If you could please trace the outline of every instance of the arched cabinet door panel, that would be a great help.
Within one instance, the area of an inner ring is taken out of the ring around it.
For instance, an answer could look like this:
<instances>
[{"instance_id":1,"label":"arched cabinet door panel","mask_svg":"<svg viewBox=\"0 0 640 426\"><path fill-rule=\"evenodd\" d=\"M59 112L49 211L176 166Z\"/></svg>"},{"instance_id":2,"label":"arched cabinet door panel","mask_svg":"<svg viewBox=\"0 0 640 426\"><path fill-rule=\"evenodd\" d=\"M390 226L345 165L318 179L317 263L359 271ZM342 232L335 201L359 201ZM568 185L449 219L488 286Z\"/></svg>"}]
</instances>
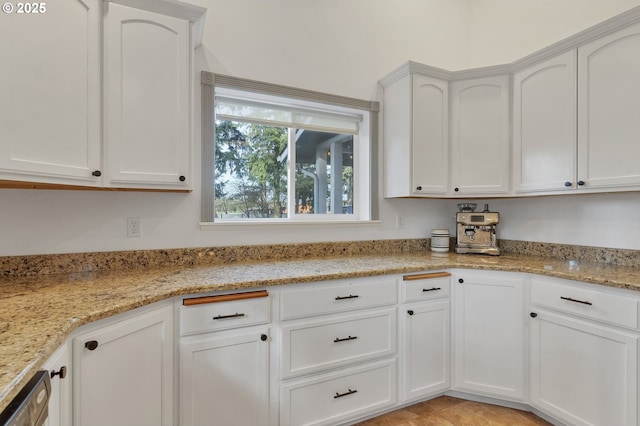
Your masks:
<instances>
[{"instance_id":1,"label":"arched cabinet door panel","mask_svg":"<svg viewBox=\"0 0 640 426\"><path fill-rule=\"evenodd\" d=\"M87 185L98 185L101 181L91 173L100 169L100 51L100 7L102 2L98 0L68 0L42 3L44 10L38 9L39 13L19 14L17 10L0 14L0 55L2 59L0 71L0 179L36 182Z\"/></svg>"}]
</instances>

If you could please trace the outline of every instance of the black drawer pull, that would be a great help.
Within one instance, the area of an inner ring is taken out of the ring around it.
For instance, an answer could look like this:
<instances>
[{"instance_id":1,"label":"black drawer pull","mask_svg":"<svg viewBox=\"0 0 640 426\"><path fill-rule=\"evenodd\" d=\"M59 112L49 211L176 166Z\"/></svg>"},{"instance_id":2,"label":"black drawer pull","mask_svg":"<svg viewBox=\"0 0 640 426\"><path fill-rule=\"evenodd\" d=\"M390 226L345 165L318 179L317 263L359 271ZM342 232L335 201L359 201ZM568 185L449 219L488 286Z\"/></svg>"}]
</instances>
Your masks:
<instances>
[{"instance_id":1,"label":"black drawer pull","mask_svg":"<svg viewBox=\"0 0 640 426\"><path fill-rule=\"evenodd\" d=\"M342 342L346 341L353 340L357 339L357 336L349 336L346 338L338 338L334 339L334 343Z\"/></svg>"},{"instance_id":2,"label":"black drawer pull","mask_svg":"<svg viewBox=\"0 0 640 426\"><path fill-rule=\"evenodd\" d=\"M213 320L227 319L230 318L244 317L246 315L243 313L234 313L236 314L224 315L220 315L213 317Z\"/></svg>"},{"instance_id":3,"label":"black drawer pull","mask_svg":"<svg viewBox=\"0 0 640 426\"><path fill-rule=\"evenodd\" d=\"M442 289L438 287L434 287L429 289L424 289L421 291L425 292L434 291L440 290Z\"/></svg>"},{"instance_id":4,"label":"black drawer pull","mask_svg":"<svg viewBox=\"0 0 640 426\"><path fill-rule=\"evenodd\" d=\"M85 344L85 348L91 351L95 350L98 346L99 345L97 341L93 340L89 341L88 340Z\"/></svg>"},{"instance_id":5,"label":"black drawer pull","mask_svg":"<svg viewBox=\"0 0 640 426\"><path fill-rule=\"evenodd\" d=\"M339 296L335 297L335 300L339 300L352 299L360 297L357 295L351 295L351 294L348 296Z\"/></svg>"},{"instance_id":6,"label":"black drawer pull","mask_svg":"<svg viewBox=\"0 0 640 426\"><path fill-rule=\"evenodd\" d=\"M352 390L349 388L347 392L343 393L342 394L338 393L335 394L334 399L335 399L350 395L359 392L356 390Z\"/></svg>"},{"instance_id":7,"label":"black drawer pull","mask_svg":"<svg viewBox=\"0 0 640 426\"><path fill-rule=\"evenodd\" d=\"M588 305L592 305L592 303L587 301L577 300L569 297L565 297L561 296L560 298L563 300L565 300L582 304Z\"/></svg>"}]
</instances>

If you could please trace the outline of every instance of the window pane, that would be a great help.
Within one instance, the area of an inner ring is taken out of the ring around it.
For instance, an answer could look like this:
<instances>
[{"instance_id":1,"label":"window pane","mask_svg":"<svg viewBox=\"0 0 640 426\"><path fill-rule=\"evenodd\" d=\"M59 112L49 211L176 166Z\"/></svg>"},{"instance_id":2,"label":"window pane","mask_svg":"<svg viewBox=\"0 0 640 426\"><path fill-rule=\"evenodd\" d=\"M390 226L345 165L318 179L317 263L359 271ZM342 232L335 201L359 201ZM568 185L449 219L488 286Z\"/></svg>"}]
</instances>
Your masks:
<instances>
[{"instance_id":1,"label":"window pane","mask_svg":"<svg viewBox=\"0 0 640 426\"><path fill-rule=\"evenodd\" d=\"M215 169L215 218L220 219L246 219L286 217L287 201L287 146L288 130L284 128L261 125L244 122L216 120Z\"/></svg>"},{"instance_id":2,"label":"window pane","mask_svg":"<svg viewBox=\"0 0 640 426\"><path fill-rule=\"evenodd\" d=\"M353 150L353 136L348 134L333 133L305 130L300 130L295 131L295 197L296 203L295 210L296 214L353 214Z\"/></svg>"}]
</instances>

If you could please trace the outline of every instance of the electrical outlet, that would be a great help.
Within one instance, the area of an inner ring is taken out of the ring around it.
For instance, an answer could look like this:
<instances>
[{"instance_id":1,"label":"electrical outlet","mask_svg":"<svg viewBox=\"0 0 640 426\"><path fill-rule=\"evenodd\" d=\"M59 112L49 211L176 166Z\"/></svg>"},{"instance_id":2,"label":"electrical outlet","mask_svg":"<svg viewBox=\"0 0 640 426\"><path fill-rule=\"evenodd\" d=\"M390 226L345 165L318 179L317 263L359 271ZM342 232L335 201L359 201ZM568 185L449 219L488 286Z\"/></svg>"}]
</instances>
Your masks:
<instances>
[{"instance_id":1,"label":"electrical outlet","mask_svg":"<svg viewBox=\"0 0 640 426\"><path fill-rule=\"evenodd\" d=\"M397 229L401 229L404 228L405 224L405 220L403 215L399 214L397 215L396 216L396 227Z\"/></svg>"},{"instance_id":2,"label":"electrical outlet","mask_svg":"<svg viewBox=\"0 0 640 426\"><path fill-rule=\"evenodd\" d=\"M127 220L127 237L130 238L134 238L141 237L141 218L139 217L128 217Z\"/></svg>"}]
</instances>

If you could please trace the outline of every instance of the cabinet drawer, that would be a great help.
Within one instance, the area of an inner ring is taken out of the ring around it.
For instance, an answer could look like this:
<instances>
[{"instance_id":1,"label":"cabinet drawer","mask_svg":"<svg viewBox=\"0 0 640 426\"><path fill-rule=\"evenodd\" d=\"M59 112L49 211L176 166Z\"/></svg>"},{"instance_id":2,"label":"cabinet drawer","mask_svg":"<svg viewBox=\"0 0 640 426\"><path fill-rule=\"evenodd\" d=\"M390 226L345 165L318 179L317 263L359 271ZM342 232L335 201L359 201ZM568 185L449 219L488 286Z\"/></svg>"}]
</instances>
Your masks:
<instances>
[{"instance_id":1,"label":"cabinet drawer","mask_svg":"<svg viewBox=\"0 0 640 426\"><path fill-rule=\"evenodd\" d=\"M283 378L338 367L352 362L369 360L373 358L395 354L396 348L396 310L394 308L359 314L352 314L325 320L299 322L282 326L282 344L281 369Z\"/></svg>"},{"instance_id":2,"label":"cabinet drawer","mask_svg":"<svg viewBox=\"0 0 640 426\"><path fill-rule=\"evenodd\" d=\"M357 309L395 304L397 300L397 289L394 277L385 276L381 277L364 278L350 281L337 281L311 285L289 290L281 291L281 319L285 320L309 316L339 312L350 311Z\"/></svg>"},{"instance_id":3,"label":"cabinet drawer","mask_svg":"<svg viewBox=\"0 0 640 426\"><path fill-rule=\"evenodd\" d=\"M270 321L270 306L268 294L265 290L260 292L254 292L231 294L199 298L184 299L183 304L180 308L180 329L181 335L186 335L267 323ZM196 302L192 305L186 305L191 302Z\"/></svg>"},{"instance_id":4,"label":"cabinet drawer","mask_svg":"<svg viewBox=\"0 0 640 426\"><path fill-rule=\"evenodd\" d=\"M531 303L588 318L630 328L638 328L638 299L629 296L614 294L589 288L582 288L577 286L564 284L560 282L550 282L536 279L532 279L531 290Z\"/></svg>"},{"instance_id":5,"label":"cabinet drawer","mask_svg":"<svg viewBox=\"0 0 640 426\"><path fill-rule=\"evenodd\" d=\"M280 425L333 425L357 418L395 404L396 400L396 366L395 359L360 366L356 368L341 370L332 373L281 385L281 400Z\"/></svg>"},{"instance_id":6,"label":"cabinet drawer","mask_svg":"<svg viewBox=\"0 0 640 426\"><path fill-rule=\"evenodd\" d=\"M402 296L403 302L409 302L445 298L450 296L450 278L451 274L447 272L432 272L426 273L404 275L402 279Z\"/></svg>"}]
</instances>

